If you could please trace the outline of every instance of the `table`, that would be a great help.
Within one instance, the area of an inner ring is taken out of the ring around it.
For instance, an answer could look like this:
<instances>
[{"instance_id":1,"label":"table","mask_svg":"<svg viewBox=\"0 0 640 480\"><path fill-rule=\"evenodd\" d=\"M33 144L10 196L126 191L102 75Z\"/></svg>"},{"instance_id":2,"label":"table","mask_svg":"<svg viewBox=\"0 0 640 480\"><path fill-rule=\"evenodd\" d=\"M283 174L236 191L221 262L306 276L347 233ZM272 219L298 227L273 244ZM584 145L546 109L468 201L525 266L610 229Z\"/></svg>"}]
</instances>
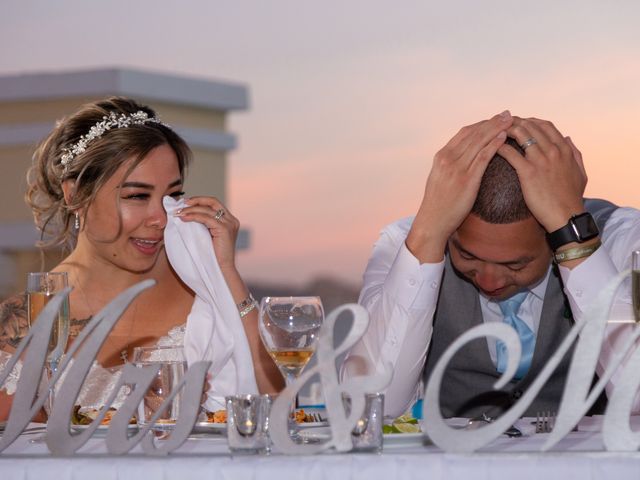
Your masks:
<instances>
[{"instance_id":1,"label":"table","mask_svg":"<svg viewBox=\"0 0 640 480\"><path fill-rule=\"evenodd\" d=\"M613 478L640 478L640 452L628 453L604 452L599 426L594 425L581 425L579 431L570 433L553 451L544 453L537 452L549 434L534 434L531 427L522 438L511 439L502 436L482 451L474 454L447 454L431 444L422 445L421 440L414 438L402 443L387 436L383 454L347 454L329 453L311 456L286 456L275 453L268 456L231 456L228 452L225 438L220 435L190 439L176 452L166 457L158 458L143 456L140 451L117 457L106 455L103 438L92 438L74 458L56 458L49 454L44 443L33 444L28 441L35 435L23 435L0 456L0 476L2 480L15 478L40 480L44 478L106 480L125 479L145 480L165 479L272 479L336 480L349 478L366 480L415 479L421 478L450 480L463 479L555 480Z\"/></svg>"}]
</instances>

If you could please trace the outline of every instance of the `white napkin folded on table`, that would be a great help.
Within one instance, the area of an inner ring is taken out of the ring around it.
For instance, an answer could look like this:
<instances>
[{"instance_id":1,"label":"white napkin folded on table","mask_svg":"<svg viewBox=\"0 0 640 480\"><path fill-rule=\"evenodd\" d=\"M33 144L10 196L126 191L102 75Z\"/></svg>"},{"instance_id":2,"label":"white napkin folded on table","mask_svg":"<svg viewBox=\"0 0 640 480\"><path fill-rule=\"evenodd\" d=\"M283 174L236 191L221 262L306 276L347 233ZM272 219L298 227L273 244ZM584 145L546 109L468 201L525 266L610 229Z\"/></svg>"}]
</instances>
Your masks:
<instances>
[{"instance_id":1,"label":"white napkin folded on table","mask_svg":"<svg viewBox=\"0 0 640 480\"><path fill-rule=\"evenodd\" d=\"M165 248L170 263L178 275L195 293L196 297L191 311L187 319L184 343L185 354L188 364L203 360L210 360L212 364L209 371L212 375L210 382L211 386L205 406L210 411L225 408L224 396L242 393L257 393L258 391L249 345L236 304L219 268L208 229L198 222L186 222L172 215L175 211L186 206L183 200L176 200L165 195L163 202L167 215L167 223L164 233Z\"/></svg>"}]
</instances>

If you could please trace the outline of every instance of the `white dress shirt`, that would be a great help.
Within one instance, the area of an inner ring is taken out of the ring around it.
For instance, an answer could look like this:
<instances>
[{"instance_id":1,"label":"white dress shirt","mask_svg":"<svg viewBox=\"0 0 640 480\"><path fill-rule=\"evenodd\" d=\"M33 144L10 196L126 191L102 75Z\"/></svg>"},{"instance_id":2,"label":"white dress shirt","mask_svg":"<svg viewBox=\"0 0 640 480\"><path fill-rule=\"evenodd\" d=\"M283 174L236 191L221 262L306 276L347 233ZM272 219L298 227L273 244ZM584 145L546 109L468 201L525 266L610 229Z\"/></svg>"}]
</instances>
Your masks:
<instances>
[{"instance_id":1,"label":"white dress shirt","mask_svg":"<svg viewBox=\"0 0 640 480\"><path fill-rule=\"evenodd\" d=\"M444 268L444 262L420 264L406 247L405 241L414 217L408 217L387 226L376 243L364 275L364 282L359 301L370 313L370 325L362 339L354 346L344 367L344 374L350 376L383 371L385 363L394 366L394 378L385 393L385 415L397 416L406 411L418 397L422 388L421 379L432 332L432 324ZM632 208L619 208L610 217L601 233L602 247L573 270L560 266L560 272L574 319L578 321L593 298L613 277L630 266L631 252L640 249L640 211ZM549 272L547 277L535 287L525 301L519 315L536 333ZM633 325L629 324L614 324L607 327L607 334L599 360L598 372L603 371L616 347ZM630 280L617 291L610 317L620 320L633 320ZM496 305L480 297L484 321L503 320ZM495 343L489 350L495 362ZM615 383L615 375L607 389Z\"/></svg>"}]
</instances>

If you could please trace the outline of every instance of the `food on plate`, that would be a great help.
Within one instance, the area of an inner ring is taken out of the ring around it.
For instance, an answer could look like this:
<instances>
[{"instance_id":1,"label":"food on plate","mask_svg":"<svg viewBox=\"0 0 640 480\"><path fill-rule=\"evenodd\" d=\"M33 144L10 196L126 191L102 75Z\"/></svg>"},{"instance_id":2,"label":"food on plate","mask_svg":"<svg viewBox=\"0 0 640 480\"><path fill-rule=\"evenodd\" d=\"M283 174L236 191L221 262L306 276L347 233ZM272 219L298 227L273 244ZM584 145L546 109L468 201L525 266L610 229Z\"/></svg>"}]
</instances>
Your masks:
<instances>
[{"instance_id":1,"label":"food on plate","mask_svg":"<svg viewBox=\"0 0 640 480\"><path fill-rule=\"evenodd\" d=\"M213 412L206 411L207 418L207 422L212 423L227 423L227 413L225 409L221 409ZM297 423L312 423L318 420L311 414L307 413L302 409L295 411L295 419Z\"/></svg>"},{"instance_id":2,"label":"food on plate","mask_svg":"<svg viewBox=\"0 0 640 480\"><path fill-rule=\"evenodd\" d=\"M87 425L91 424L100 412L100 410L89 408L84 408L78 405L77 404L74 408L71 419L71 423L74 425ZM109 425L114 415L116 414L117 410L111 407L106 413L100 424L103 425ZM137 421L135 416L130 419L129 424L136 424Z\"/></svg>"},{"instance_id":3,"label":"food on plate","mask_svg":"<svg viewBox=\"0 0 640 480\"><path fill-rule=\"evenodd\" d=\"M175 424L175 420L171 419L166 419L160 418L155 421L155 425L164 424L168 425Z\"/></svg>"},{"instance_id":4,"label":"food on plate","mask_svg":"<svg viewBox=\"0 0 640 480\"><path fill-rule=\"evenodd\" d=\"M227 419L227 413L225 409L221 409L213 412L206 411L207 418L207 422L212 423L226 423Z\"/></svg>"},{"instance_id":5,"label":"food on plate","mask_svg":"<svg viewBox=\"0 0 640 480\"><path fill-rule=\"evenodd\" d=\"M301 409L295 411L295 421L298 423L304 423L306 420L306 414L303 409Z\"/></svg>"},{"instance_id":6,"label":"food on plate","mask_svg":"<svg viewBox=\"0 0 640 480\"><path fill-rule=\"evenodd\" d=\"M297 423L314 423L319 421L320 417L316 413L316 415L308 413L307 413L302 409L298 410L296 410L295 415L295 419Z\"/></svg>"},{"instance_id":7,"label":"food on plate","mask_svg":"<svg viewBox=\"0 0 640 480\"><path fill-rule=\"evenodd\" d=\"M391 424L387 424L383 425L383 434L394 433L420 433L421 431L418 420L410 415L403 415L393 420Z\"/></svg>"}]
</instances>

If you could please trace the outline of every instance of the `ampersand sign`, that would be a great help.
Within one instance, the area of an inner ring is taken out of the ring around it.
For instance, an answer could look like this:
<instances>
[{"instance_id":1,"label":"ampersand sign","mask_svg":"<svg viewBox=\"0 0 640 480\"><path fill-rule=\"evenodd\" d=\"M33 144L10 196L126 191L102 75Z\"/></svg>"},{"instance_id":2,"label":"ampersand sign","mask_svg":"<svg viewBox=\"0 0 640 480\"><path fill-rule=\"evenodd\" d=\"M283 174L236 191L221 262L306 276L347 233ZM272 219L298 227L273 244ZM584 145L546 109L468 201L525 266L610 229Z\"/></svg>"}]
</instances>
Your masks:
<instances>
[{"instance_id":1,"label":"ampersand sign","mask_svg":"<svg viewBox=\"0 0 640 480\"><path fill-rule=\"evenodd\" d=\"M307 370L293 383L282 391L274 402L271 412L270 433L273 443L284 454L307 454L316 453L332 447L339 451L350 451L353 447L351 433L362 415L365 407L365 394L378 392L384 389L391 381L392 369L387 367L382 374L356 377L340 383L336 363L336 359L351 348L363 335L369 323L368 312L359 304L346 304L336 309L327 317L320 330L318 342L316 366ZM297 393L316 372L320 377L332 437L324 443L300 444L293 441L289 434L289 422L290 406L295 400ZM337 348L333 348L333 338L334 326L339 316L345 312L351 312L353 319L352 326L344 340ZM351 406L347 416L343 398L350 398Z\"/></svg>"}]
</instances>

